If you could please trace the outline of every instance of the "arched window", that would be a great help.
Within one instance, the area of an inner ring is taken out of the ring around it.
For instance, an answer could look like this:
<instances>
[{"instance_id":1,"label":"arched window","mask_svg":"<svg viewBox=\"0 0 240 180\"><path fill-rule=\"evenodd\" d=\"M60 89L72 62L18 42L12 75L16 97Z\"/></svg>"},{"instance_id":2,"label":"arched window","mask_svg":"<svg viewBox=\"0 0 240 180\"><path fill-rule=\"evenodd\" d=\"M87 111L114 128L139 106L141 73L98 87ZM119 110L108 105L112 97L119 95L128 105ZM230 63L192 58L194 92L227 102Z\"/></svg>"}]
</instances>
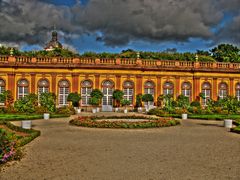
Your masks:
<instances>
[{"instance_id":1,"label":"arched window","mask_svg":"<svg viewBox=\"0 0 240 180\"><path fill-rule=\"evenodd\" d=\"M42 79L38 81L38 96L39 98L41 94L44 93L48 93L49 91L49 81L46 79Z\"/></svg>"},{"instance_id":2,"label":"arched window","mask_svg":"<svg viewBox=\"0 0 240 180\"><path fill-rule=\"evenodd\" d=\"M211 98L211 86L209 82L204 82L202 85L202 93L204 98L203 99L202 103L205 107L207 105L207 101Z\"/></svg>"},{"instance_id":3,"label":"arched window","mask_svg":"<svg viewBox=\"0 0 240 180\"><path fill-rule=\"evenodd\" d=\"M123 84L124 99L126 99L130 101L132 105L133 103L134 89L134 83L131 81L125 81Z\"/></svg>"},{"instance_id":4,"label":"arched window","mask_svg":"<svg viewBox=\"0 0 240 180\"><path fill-rule=\"evenodd\" d=\"M68 105L67 98L70 91L70 85L68 81L66 80L61 80L58 85L59 87L59 105L61 106Z\"/></svg>"},{"instance_id":5,"label":"arched window","mask_svg":"<svg viewBox=\"0 0 240 180\"><path fill-rule=\"evenodd\" d=\"M144 88L144 94L150 94L154 97L155 92L155 88L154 90L155 87L154 83L151 81L147 81L146 83L145 81ZM152 102L145 102L145 105L154 105L154 104L153 100Z\"/></svg>"},{"instance_id":6,"label":"arched window","mask_svg":"<svg viewBox=\"0 0 240 180\"><path fill-rule=\"evenodd\" d=\"M6 85L4 80L2 79L0 79L0 94L1 94L5 91L6 87L5 88ZM4 105L4 101L0 101L0 105Z\"/></svg>"},{"instance_id":7,"label":"arched window","mask_svg":"<svg viewBox=\"0 0 240 180\"><path fill-rule=\"evenodd\" d=\"M89 100L91 97L90 95L92 91L92 85L93 85L91 81L89 80L84 80L83 82L82 80L81 87L81 94L82 100L81 102L83 106L85 106L89 105Z\"/></svg>"},{"instance_id":8,"label":"arched window","mask_svg":"<svg viewBox=\"0 0 240 180\"><path fill-rule=\"evenodd\" d=\"M240 83L237 83L235 87L236 96L238 100L239 102L240 100Z\"/></svg>"},{"instance_id":9,"label":"arched window","mask_svg":"<svg viewBox=\"0 0 240 180\"><path fill-rule=\"evenodd\" d=\"M165 82L163 86L163 94L166 95L170 94L173 95L174 90L174 86L172 82Z\"/></svg>"},{"instance_id":10,"label":"arched window","mask_svg":"<svg viewBox=\"0 0 240 180\"><path fill-rule=\"evenodd\" d=\"M17 89L18 87L17 94L17 98L19 99L23 97L24 97L29 94L29 84L27 80L26 79L22 79L18 81L17 84Z\"/></svg>"},{"instance_id":11,"label":"arched window","mask_svg":"<svg viewBox=\"0 0 240 180\"><path fill-rule=\"evenodd\" d=\"M220 99L221 99L225 98L228 94L228 89L227 91L228 87L227 84L222 82L222 83L219 84L219 94L218 95Z\"/></svg>"},{"instance_id":12,"label":"arched window","mask_svg":"<svg viewBox=\"0 0 240 180\"><path fill-rule=\"evenodd\" d=\"M182 85L182 95L183 95L189 98L189 102L190 101L191 93L191 83L187 82L183 82Z\"/></svg>"},{"instance_id":13,"label":"arched window","mask_svg":"<svg viewBox=\"0 0 240 180\"><path fill-rule=\"evenodd\" d=\"M103 97L103 101L102 103L104 107L103 106L104 110L104 111L108 111L109 110L110 112L111 107L113 104L112 96L114 89L114 84L113 82L109 80L105 80L104 82L103 80L102 86L102 90L104 95Z\"/></svg>"}]
</instances>

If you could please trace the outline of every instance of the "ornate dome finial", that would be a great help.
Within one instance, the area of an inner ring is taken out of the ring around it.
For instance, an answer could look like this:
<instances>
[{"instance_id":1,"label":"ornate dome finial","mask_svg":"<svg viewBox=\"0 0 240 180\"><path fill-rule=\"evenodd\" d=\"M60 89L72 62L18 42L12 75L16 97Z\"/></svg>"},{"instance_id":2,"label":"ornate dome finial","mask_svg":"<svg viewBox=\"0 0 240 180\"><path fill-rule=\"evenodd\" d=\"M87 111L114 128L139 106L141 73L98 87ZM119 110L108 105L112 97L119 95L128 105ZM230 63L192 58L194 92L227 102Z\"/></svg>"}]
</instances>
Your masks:
<instances>
[{"instance_id":1,"label":"ornate dome finial","mask_svg":"<svg viewBox=\"0 0 240 180\"><path fill-rule=\"evenodd\" d=\"M44 48L46 51L50 51L56 49L56 48L60 48L60 49L62 48L62 44L58 41L58 34L56 30L56 26L54 24L54 30L52 32L52 37L51 41L47 43L46 47Z\"/></svg>"}]
</instances>

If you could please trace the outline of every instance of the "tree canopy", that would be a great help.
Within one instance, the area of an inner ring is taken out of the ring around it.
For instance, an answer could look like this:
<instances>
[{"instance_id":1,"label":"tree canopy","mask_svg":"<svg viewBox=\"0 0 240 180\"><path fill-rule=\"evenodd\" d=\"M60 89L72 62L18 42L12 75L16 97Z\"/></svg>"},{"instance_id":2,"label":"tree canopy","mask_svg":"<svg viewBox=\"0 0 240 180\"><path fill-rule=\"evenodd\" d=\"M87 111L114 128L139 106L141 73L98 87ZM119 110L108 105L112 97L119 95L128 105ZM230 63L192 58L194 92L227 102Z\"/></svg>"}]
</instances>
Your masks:
<instances>
[{"instance_id":1,"label":"tree canopy","mask_svg":"<svg viewBox=\"0 0 240 180\"><path fill-rule=\"evenodd\" d=\"M13 55L16 56L39 57L62 57L66 58L77 57L85 58L83 57L92 58L137 58L138 54L141 59L147 59L151 60L155 59L162 60L171 60L190 61L213 62L213 61L224 62L240 62L240 48L236 46L229 44L219 44L219 45L207 51L205 50L196 50L196 53L190 52L185 52L181 53L174 49L170 48L166 50L157 52L145 51L141 51L139 52L132 49L123 50L119 53L101 52L102 53L90 52L84 52L83 54L75 53L68 49L63 49L57 48L52 51L47 51L43 50L37 51L21 51L15 48L11 48L2 46L0 46L0 55L10 55L12 50ZM198 58L195 56L198 55Z\"/></svg>"}]
</instances>

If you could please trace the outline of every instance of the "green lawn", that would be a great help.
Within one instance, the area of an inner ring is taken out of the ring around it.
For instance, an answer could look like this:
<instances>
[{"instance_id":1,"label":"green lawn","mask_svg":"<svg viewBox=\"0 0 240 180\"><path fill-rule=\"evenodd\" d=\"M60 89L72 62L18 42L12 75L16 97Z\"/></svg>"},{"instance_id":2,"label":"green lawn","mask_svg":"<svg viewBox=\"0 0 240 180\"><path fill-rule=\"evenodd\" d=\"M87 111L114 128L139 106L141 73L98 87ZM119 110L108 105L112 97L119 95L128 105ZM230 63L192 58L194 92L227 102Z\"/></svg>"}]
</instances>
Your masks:
<instances>
[{"instance_id":1,"label":"green lawn","mask_svg":"<svg viewBox=\"0 0 240 180\"><path fill-rule=\"evenodd\" d=\"M0 120L11 121L26 120L42 119L43 119L43 115L39 114L0 114ZM69 117L69 115L59 114L52 114L51 113L50 118L54 118Z\"/></svg>"}]
</instances>

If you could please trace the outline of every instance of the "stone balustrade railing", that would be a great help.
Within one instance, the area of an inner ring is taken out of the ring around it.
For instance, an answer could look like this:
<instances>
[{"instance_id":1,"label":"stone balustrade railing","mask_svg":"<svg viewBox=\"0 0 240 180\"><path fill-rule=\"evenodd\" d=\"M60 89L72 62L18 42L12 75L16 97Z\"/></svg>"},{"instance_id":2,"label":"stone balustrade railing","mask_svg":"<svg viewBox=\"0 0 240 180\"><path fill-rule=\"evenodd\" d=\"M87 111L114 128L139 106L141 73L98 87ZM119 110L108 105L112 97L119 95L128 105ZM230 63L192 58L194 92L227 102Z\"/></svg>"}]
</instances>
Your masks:
<instances>
[{"instance_id":1,"label":"stone balustrade railing","mask_svg":"<svg viewBox=\"0 0 240 180\"><path fill-rule=\"evenodd\" d=\"M153 60L141 59L121 58L111 59L103 58L105 59L91 58L77 58L49 57L44 58L34 57L26 57L16 56L18 57L10 56L0 56L0 65L3 64L19 64L17 65L26 64L45 64L47 65L52 64L79 65L117 65L133 67L138 67L148 68L146 67L153 68L151 67L160 68L175 68L202 69L231 69L235 70L240 69L240 63L233 63L211 62L195 62L185 61L163 60Z\"/></svg>"}]
</instances>

